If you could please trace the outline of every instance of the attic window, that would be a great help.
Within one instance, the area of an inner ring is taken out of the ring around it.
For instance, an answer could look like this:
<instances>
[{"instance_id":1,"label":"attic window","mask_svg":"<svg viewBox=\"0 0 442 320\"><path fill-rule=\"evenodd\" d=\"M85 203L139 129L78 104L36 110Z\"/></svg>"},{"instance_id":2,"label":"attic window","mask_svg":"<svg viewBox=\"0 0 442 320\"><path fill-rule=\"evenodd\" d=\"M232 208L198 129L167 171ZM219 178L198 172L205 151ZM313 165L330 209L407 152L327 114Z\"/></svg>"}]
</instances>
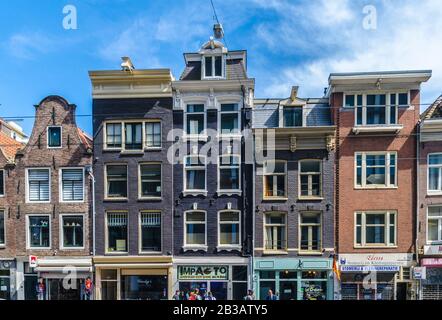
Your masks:
<instances>
[{"instance_id":1,"label":"attic window","mask_svg":"<svg viewBox=\"0 0 442 320\"><path fill-rule=\"evenodd\" d=\"M223 77L223 59L221 55L217 55L219 56L205 56L204 59L204 77L206 78Z\"/></svg>"},{"instance_id":2,"label":"attic window","mask_svg":"<svg viewBox=\"0 0 442 320\"><path fill-rule=\"evenodd\" d=\"M48 147L49 148L59 148L62 146L61 139L61 127L59 126L52 126L47 128L47 133L48 141L47 139Z\"/></svg>"},{"instance_id":3,"label":"attic window","mask_svg":"<svg viewBox=\"0 0 442 320\"><path fill-rule=\"evenodd\" d=\"M284 107L283 110L283 126L286 127L302 127L303 125L303 116L302 107Z\"/></svg>"}]
</instances>

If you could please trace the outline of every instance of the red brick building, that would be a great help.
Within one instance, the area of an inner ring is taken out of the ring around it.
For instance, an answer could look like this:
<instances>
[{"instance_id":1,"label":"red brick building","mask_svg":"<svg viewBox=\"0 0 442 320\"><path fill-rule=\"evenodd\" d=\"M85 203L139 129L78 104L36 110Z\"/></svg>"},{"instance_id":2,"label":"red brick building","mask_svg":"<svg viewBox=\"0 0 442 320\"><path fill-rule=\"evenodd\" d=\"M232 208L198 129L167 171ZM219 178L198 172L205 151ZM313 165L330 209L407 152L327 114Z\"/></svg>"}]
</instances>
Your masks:
<instances>
[{"instance_id":1,"label":"red brick building","mask_svg":"<svg viewBox=\"0 0 442 320\"><path fill-rule=\"evenodd\" d=\"M416 196L416 130L420 113L420 85L431 77L431 71L404 71L400 72L384 72L331 74L329 78L329 93L333 116L337 129L336 186L336 236L341 278L334 291L343 299L378 300L409 299L414 297L416 287L410 276L410 269L414 263L415 242L416 236L415 228Z\"/></svg>"}]
</instances>

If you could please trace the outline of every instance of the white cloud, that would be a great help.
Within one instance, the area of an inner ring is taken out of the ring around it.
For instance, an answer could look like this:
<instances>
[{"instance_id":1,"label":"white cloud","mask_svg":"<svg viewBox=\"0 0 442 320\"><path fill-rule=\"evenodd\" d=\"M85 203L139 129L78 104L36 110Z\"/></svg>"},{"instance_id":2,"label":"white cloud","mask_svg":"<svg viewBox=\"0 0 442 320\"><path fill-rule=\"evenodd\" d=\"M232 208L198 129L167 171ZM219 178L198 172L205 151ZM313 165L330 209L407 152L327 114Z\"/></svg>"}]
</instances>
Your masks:
<instances>
[{"instance_id":1,"label":"white cloud","mask_svg":"<svg viewBox=\"0 0 442 320\"><path fill-rule=\"evenodd\" d=\"M5 44L6 49L8 53L16 58L30 60L35 58L39 54L44 54L49 52L53 50L55 44L54 40L45 35L41 33L35 32L29 33L18 33L14 34L9 38Z\"/></svg>"}]
</instances>

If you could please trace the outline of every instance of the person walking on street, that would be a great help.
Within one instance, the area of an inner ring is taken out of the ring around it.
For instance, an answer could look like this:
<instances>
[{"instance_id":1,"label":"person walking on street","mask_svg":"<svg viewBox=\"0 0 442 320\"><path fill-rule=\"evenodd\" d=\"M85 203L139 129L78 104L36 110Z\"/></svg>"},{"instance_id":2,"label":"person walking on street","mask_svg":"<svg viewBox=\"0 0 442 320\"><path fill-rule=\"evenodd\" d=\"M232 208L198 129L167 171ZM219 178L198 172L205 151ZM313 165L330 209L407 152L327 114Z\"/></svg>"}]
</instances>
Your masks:
<instances>
[{"instance_id":1,"label":"person walking on street","mask_svg":"<svg viewBox=\"0 0 442 320\"><path fill-rule=\"evenodd\" d=\"M253 293L253 290L249 290L248 289L247 294L244 298L244 300L255 300L255 297Z\"/></svg>"},{"instance_id":2,"label":"person walking on street","mask_svg":"<svg viewBox=\"0 0 442 320\"><path fill-rule=\"evenodd\" d=\"M212 292L207 292L206 296L205 296L204 300L216 300L216 299L212 294Z\"/></svg>"},{"instance_id":3,"label":"person walking on street","mask_svg":"<svg viewBox=\"0 0 442 320\"><path fill-rule=\"evenodd\" d=\"M44 280L43 278L39 278L38 282L36 286L37 299L40 300L45 300L45 285Z\"/></svg>"},{"instance_id":4,"label":"person walking on street","mask_svg":"<svg viewBox=\"0 0 442 320\"><path fill-rule=\"evenodd\" d=\"M180 291L178 290L177 289L173 297L171 298L174 300L182 300L180 295Z\"/></svg>"},{"instance_id":5,"label":"person walking on street","mask_svg":"<svg viewBox=\"0 0 442 320\"><path fill-rule=\"evenodd\" d=\"M270 290L269 289L268 294L265 300L270 301L275 301L277 300L277 296L273 294L273 292L274 291Z\"/></svg>"}]
</instances>

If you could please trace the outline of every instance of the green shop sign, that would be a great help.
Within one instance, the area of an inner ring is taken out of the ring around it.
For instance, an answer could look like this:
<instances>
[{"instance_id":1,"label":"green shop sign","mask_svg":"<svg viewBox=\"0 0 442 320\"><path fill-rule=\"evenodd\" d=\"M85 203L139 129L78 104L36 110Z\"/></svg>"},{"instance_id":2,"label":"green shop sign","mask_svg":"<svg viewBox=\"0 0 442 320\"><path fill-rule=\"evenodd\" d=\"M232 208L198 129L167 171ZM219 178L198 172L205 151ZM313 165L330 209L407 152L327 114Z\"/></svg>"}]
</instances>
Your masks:
<instances>
[{"instance_id":1,"label":"green shop sign","mask_svg":"<svg viewBox=\"0 0 442 320\"><path fill-rule=\"evenodd\" d=\"M228 272L229 266L178 266L178 279L181 280L228 280Z\"/></svg>"}]
</instances>

